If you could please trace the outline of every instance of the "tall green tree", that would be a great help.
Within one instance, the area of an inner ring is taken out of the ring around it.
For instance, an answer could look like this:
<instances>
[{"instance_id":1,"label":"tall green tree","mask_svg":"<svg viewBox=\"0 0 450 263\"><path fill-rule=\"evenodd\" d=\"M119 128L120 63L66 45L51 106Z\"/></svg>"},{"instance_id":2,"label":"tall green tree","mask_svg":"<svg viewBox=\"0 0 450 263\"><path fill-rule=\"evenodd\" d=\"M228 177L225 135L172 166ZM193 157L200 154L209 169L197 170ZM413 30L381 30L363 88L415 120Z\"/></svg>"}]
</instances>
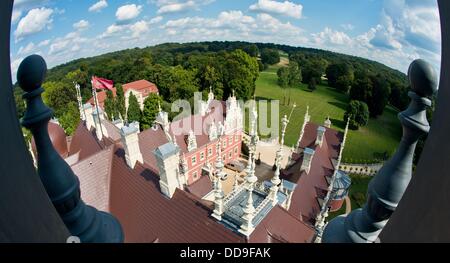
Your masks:
<instances>
[{"instance_id":1,"label":"tall green tree","mask_svg":"<svg viewBox=\"0 0 450 263\"><path fill-rule=\"evenodd\" d=\"M65 108L66 108L66 110L58 119L59 122L63 128L66 134L70 136L74 133L76 129L80 119L80 114L77 103L72 101L67 104Z\"/></svg>"},{"instance_id":2,"label":"tall green tree","mask_svg":"<svg viewBox=\"0 0 450 263\"><path fill-rule=\"evenodd\" d=\"M286 89L287 89L289 85L290 75L289 69L286 67L280 67L277 72L278 80L278 84L283 90L283 105L286 104Z\"/></svg>"},{"instance_id":3,"label":"tall green tree","mask_svg":"<svg viewBox=\"0 0 450 263\"><path fill-rule=\"evenodd\" d=\"M116 87L115 110L116 109L120 115L120 119L121 117L124 121L126 118L126 108L125 97L123 88L121 84L118 84Z\"/></svg>"},{"instance_id":4,"label":"tall green tree","mask_svg":"<svg viewBox=\"0 0 450 263\"><path fill-rule=\"evenodd\" d=\"M328 81L329 86L333 87L346 93L348 92L352 84L354 79L354 75L353 70L349 64L345 63L336 63L329 66L328 66L326 70L326 74Z\"/></svg>"},{"instance_id":5,"label":"tall green tree","mask_svg":"<svg viewBox=\"0 0 450 263\"><path fill-rule=\"evenodd\" d=\"M371 118L372 117L376 117L382 114L389 100L390 93L391 91L389 82L387 82L385 77L382 75L378 75L372 77L373 86L372 95L370 99L367 104L368 104Z\"/></svg>"},{"instance_id":6,"label":"tall green tree","mask_svg":"<svg viewBox=\"0 0 450 263\"><path fill-rule=\"evenodd\" d=\"M223 53L219 59L222 75L222 82L224 86L224 96L228 97L234 90L237 97L244 100L247 100L253 97L256 88L255 83L256 80L259 75L259 69L257 59L238 49L231 52Z\"/></svg>"},{"instance_id":7,"label":"tall green tree","mask_svg":"<svg viewBox=\"0 0 450 263\"><path fill-rule=\"evenodd\" d=\"M137 98L136 97L132 92L129 97L128 105L127 118L127 119L129 123L136 121L138 121L138 123L141 119L141 115L142 115Z\"/></svg>"},{"instance_id":8,"label":"tall green tree","mask_svg":"<svg viewBox=\"0 0 450 263\"><path fill-rule=\"evenodd\" d=\"M111 90L107 90L106 92L107 96L104 103L105 111L109 120L112 121L116 118L119 117L115 115L115 99Z\"/></svg>"},{"instance_id":9,"label":"tall green tree","mask_svg":"<svg viewBox=\"0 0 450 263\"><path fill-rule=\"evenodd\" d=\"M263 64L273 65L279 63L280 61L280 55L278 51L279 50L264 48L266 49L261 50L261 59Z\"/></svg>"},{"instance_id":10,"label":"tall green tree","mask_svg":"<svg viewBox=\"0 0 450 263\"><path fill-rule=\"evenodd\" d=\"M369 120L369 110L367 104L364 102L356 100L352 100L349 104L347 109L344 115L344 122L346 122L350 118L349 124L349 128L356 130L360 127L363 126L367 125Z\"/></svg>"},{"instance_id":11,"label":"tall green tree","mask_svg":"<svg viewBox=\"0 0 450 263\"><path fill-rule=\"evenodd\" d=\"M357 100L361 101L368 102L372 96L373 85L371 77L366 73L362 72L363 73L358 74L350 90L350 96L351 100Z\"/></svg>"},{"instance_id":12,"label":"tall green tree","mask_svg":"<svg viewBox=\"0 0 450 263\"><path fill-rule=\"evenodd\" d=\"M308 84L308 89L312 91L316 90L317 87L316 78L311 78Z\"/></svg>"},{"instance_id":13,"label":"tall green tree","mask_svg":"<svg viewBox=\"0 0 450 263\"><path fill-rule=\"evenodd\" d=\"M152 127L157 115L159 108L158 110L158 105L163 105L163 101L162 101L161 97L154 93L152 93L145 99L144 104L144 108L141 119L140 124L142 130L144 130L148 129Z\"/></svg>"}]
</instances>

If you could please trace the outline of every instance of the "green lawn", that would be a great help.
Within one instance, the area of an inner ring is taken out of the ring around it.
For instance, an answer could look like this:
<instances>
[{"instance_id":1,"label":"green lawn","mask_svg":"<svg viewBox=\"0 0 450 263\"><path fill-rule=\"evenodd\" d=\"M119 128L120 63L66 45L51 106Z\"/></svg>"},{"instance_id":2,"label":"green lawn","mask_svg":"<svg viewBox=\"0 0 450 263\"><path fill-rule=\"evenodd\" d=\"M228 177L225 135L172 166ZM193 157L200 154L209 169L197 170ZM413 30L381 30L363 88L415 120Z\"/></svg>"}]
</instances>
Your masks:
<instances>
[{"instance_id":1,"label":"green lawn","mask_svg":"<svg viewBox=\"0 0 450 263\"><path fill-rule=\"evenodd\" d=\"M365 176L361 175L350 175L352 182L349 192L349 196L351 201L352 210L354 210L358 208L362 208L366 201L366 200L368 185L372 177ZM344 204L340 210L335 212L330 213L328 219L326 220L330 220L333 218L337 216L345 213L345 202Z\"/></svg>"},{"instance_id":2,"label":"green lawn","mask_svg":"<svg viewBox=\"0 0 450 263\"><path fill-rule=\"evenodd\" d=\"M286 132L285 145L290 146L295 144L298 138L303 121L307 104L310 108L311 121L322 124L328 115L333 123L333 128L343 131L345 128L345 123L343 120L345 110L349 101L348 96L333 89L326 86L318 85L317 89L313 92L309 91L304 84L298 86L289 90L288 95L291 99L290 106L283 105L284 90L277 85L277 77L276 72L279 66L271 66L268 70L260 73L260 76L256 82L256 96L257 100L270 99L280 100L280 115L289 114L292 108L294 101L297 105ZM348 162L372 162L377 161L384 152L392 153L395 149L399 142L401 137L401 127L396 116L397 112L393 109L389 107L385 110L384 114L376 119L370 119L369 123L366 127L362 127L357 131L350 130L343 156L343 161Z\"/></svg>"}]
</instances>

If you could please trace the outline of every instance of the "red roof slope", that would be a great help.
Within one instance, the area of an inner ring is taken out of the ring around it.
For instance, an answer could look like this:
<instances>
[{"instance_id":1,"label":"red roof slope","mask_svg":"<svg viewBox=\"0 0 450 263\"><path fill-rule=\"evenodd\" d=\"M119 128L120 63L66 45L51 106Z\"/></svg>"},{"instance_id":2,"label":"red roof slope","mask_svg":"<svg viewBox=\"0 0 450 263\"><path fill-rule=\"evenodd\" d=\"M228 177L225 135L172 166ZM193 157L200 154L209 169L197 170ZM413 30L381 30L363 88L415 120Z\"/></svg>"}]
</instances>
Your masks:
<instances>
[{"instance_id":1,"label":"red roof slope","mask_svg":"<svg viewBox=\"0 0 450 263\"><path fill-rule=\"evenodd\" d=\"M154 172L158 173L158 169L155 156L154 157L153 151L160 146L166 144L168 140L162 128L158 126L158 130L148 129L138 134L139 142L139 146L143 157L144 163L148 165Z\"/></svg>"},{"instance_id":2,"label":"red roof slope","mask_svg":"<svg viewBox=\"0 0 450 263\"><path fill-rule=\"evenodd\" d=\"M209 177L210 176L204 175L200 177L200 179L193 184L186 187L186 190L190 193L191 193L200 198L202 198L213 190L213 186L212 182Z\"/></svg>"},{"instance_id":3,"label":"red roof slope","mask_svg":"<svg viewBox=\"0 0 450 263\"><path fill-rule=\"evenodd\" d=\"M312 228L290 214L283 208L277 205L269 213L256 228L250 237L249 242L254 243L308 243L312 242L315 232Z\"/></svg>"},{"instance_id":4,"label":"red roof slope","mask_svg":"<svg viewBox=\"0 0 450 263\"><path fill-rule=\"evenodd\" d=\"M317 199L321 197L324 190L328 189L328 183L325 177L332 177L334 170L332 159L337 159L339 152L341 141L342 143L343 134L332 129L326 128L325 134L322 147L315 146L318 125L312 123L308 123L305 128L305 133L300 145L301 148L310 148L315 150L311 165L310 171L307 175L304 171L300 172L300 168L303 161L303 155L296 156L295 164L282 171L281 177L297 184L297 186L293 194L289 211L293 215L307 222L313 223L317 214L321 210Z\"/></svg>"},{"instance_id":5,"label":"red roof slope","mask_svg":"<svg viewBox=\"0 0 450 263\"><path fill-rule=\"evenodd\" d=\"M137 90L135 91L143 92L143 95L146 96L150 93L158 93L159 91L156 85L146 80L139 80L137 81L136 81L129 83L123 85L124 92L126 92L130 89Z\"/></svg>"},{"instance_id":6,"label":"red roof slope","mask_svg":"<svg viewBox=\"0 0 450 263\"><path fill-rule=\"evenodd\" d=\"M99 152L72 166L72 170L78 177L80 181L81 193L82 198L87 204L95 207L100 210L105 211L109 211L109 197L110 175L112 163L112 157L114 146L111 147Z\"/></svg>"},{"instance_id":7,"label":"red roof slope","mask_svg":"<svg viewBox=\"0 0 450 263\"><path fill-rule=\"evenodd\" d=\"M102 150L102 147L98 141L93 133L89 131L82 121L80 121L70 143L69 156L75 154L79 151L79 160L82 160Z\"/></svg>"},{"instance_id":8,"label":"red roof slope","mask_svg":"<svg viewBox=\"0 0 450 263\"><path fill-rule=\"evenodd\" d=\"M133 171L125 164L123 148L116 148L113 158L110 201L110 212L118 218L124 230L126 242L152 242L157 239L162 243L172 242L185 243L197 243L210 242L217 243L242 242L245 240L210 217L211 210L204 206L200 200L194 196L181 190L176 190L171 200L161 194L157 175L144 165L138 163Z\"/></svg>"},{"instance_id":9,"label":"red roof slope","mask_svg":"<svg viewBox=\"0 0 450 263\"><path fill-rule=\"evenodd\" d=\"M102 108L104 108L104 103L107 97L106 91L100 91L98 92L97 93L97 97L99 105ZM95 105L94 99L92 96L88 101L91 105ZM112 93L113 91L113 97L116 97L116 88L113 88Z\"/></svg>"}]
</instances>

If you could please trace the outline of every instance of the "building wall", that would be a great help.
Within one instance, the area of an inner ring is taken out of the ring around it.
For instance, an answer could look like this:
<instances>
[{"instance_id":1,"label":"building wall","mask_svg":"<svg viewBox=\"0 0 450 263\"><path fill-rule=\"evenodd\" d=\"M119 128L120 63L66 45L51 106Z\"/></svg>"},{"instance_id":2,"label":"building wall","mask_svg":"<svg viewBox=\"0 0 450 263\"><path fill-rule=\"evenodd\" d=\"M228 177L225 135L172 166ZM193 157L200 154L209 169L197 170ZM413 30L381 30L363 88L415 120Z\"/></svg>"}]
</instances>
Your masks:
<instances>
[{"instance_id":1,"label":"building wall","mask_svg":"<svg viewBox=\"0 0 450 263\"><path fill-rule=\"evenodd\" d=\"M188 165L187 180L187 184L190 185L197 181L201 176L202 172L202 168L209 162L214 169L217 156L217 146L218 140L215 140L189 153L185 154L186 161ZM222 136L222 158L225 164L238 159L241 153L242 134L241 131L236 131L235 133L228 135ZM194 161L195 156L195 163Z\"/></svg>"}]
</instances>

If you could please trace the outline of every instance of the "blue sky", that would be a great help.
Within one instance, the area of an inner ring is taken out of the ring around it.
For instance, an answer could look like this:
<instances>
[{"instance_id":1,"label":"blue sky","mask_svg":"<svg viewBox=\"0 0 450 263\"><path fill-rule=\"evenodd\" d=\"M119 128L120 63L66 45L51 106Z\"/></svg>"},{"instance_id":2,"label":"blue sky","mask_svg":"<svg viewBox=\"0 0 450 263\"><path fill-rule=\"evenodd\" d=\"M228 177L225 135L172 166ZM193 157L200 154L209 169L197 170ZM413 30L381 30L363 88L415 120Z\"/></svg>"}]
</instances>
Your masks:
<instances>
[{"instance_id":1,"label":"blue sky","mask_svg":"<svg viewBox=\"0 0 450 263\"><path fill-rule=\"evenodd\" d=\"M431 62L439 71L441 50L440 27L436 0L259 0L130 0L126 1L112 0L16 0L12 19L11 38L11 65L14 79L20 61L28 55L35 53L42 55L50 67L78 58L92 56L126 48L143 47L166 42L184 42L218 40L239 40L255 42L269 42L299 46L319 48L363 57L378 61L406 73L410 61L419 58L423 58Z\"/></svg>"}]
</instances>

